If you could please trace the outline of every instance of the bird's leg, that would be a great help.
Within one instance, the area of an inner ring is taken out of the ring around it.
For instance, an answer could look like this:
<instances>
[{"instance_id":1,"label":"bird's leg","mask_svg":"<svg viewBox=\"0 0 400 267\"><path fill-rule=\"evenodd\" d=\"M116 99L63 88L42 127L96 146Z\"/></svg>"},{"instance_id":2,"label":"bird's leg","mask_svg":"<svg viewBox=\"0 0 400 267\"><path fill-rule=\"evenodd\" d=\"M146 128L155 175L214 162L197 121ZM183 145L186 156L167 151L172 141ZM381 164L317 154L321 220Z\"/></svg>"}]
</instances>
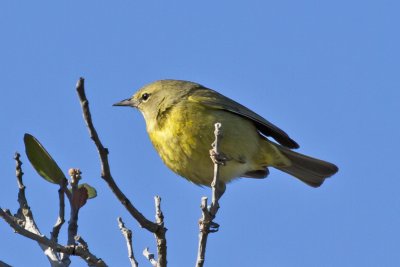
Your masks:
<instances>
[{"instance_id":1,"label":"bird's leg","mask_svg":"<svg viewBox=\"0 0 400 267\"><path fill-rule=\"evenodd\" d=\"M217 232L219 229L219 224L213 221L219 208L219 200L222 196L224 193L226 189L226 186L224 182L220 181L218 181L216 185L212 184L212 187L215 188L215 201L214 199L209 209L210 220L209 223L209 232L214 233L212 232Z\"/></svg>"}]
</instances>

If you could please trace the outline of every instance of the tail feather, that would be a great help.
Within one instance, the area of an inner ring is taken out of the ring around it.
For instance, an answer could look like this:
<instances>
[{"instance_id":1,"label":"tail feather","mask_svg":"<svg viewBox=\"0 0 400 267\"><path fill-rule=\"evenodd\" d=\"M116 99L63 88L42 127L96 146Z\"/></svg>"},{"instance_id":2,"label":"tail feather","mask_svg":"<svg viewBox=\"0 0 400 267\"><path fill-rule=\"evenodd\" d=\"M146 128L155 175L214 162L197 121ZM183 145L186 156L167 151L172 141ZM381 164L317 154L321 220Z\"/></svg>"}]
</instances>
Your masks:
<instances>
[{"instance_id":1,"label":"tail feather","mask_svg":"<svg viewBox=\"0 0 400 267\"><path fill-rule=\"evenodd\" d=\"M291 150L282 146L277 146L281 153L285 156L291 161L291 165L287 166L274 166L274 167L295 177L299 179L305 183L313 187L319 187L323 183L325 179L333 175L338 171L338 167L334 164L298 153Z\"/></svg>"}]
</instances>

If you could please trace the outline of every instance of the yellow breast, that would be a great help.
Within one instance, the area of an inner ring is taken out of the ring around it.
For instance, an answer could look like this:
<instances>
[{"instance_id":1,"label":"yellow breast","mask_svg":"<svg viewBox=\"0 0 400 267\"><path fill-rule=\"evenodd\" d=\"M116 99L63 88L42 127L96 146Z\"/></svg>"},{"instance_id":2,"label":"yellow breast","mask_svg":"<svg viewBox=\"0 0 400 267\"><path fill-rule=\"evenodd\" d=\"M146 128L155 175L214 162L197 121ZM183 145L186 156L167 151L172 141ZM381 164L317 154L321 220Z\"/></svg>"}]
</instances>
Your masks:
<instances>
[{"instance_id":1,"label":"yellow breast","mask_svg":"<svg viewBox=\"0 0 400 267\"><path fill-rule=\"evenodd\" d=\"M251 122L236 115L226 111L207 108L198 103L184 102L176 105L164 116L159 117L155 124L151 124L147 123L147 128L151 141L166 165L173 171L196 184L210 185L213 177L213 164L209 155L209 151L214 140L214 125L217 121L222 123L223 137L221 141L221 150L228 158L227 164L221 168L221 174L220 178L224 183L241 176L246 172L250 170L262 168L257 159L257 155L259 151L261 139L255 127Z\"/></svg>"}]
</instances>

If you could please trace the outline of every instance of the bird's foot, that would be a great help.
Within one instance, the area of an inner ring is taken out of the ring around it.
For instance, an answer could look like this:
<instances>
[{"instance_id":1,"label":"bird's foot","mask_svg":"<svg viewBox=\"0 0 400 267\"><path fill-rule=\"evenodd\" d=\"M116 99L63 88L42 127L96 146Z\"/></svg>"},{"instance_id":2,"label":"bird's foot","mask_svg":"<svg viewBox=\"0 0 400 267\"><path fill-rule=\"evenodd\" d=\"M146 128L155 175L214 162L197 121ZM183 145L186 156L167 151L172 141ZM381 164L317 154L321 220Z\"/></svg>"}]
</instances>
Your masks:
<instances>
[{"instance_id":1,"label":"bird's foot","mask_svg":"<svg viewBox=\"0 0 400 267\"><path fill-rule=\"evenodd\" d=\"M227 164L226 163L229 159L225 154L221 152L219 153L214 153L216 152L212 149L208 152L210 152L210 156L214 164L223 165Z\"/></svg>"},{"instance_id":2,"label":"bird's foot","mask_svg":"<svg viewBox=\"0 0 400 267\"><path fill-rule=\"evenodd\" d=\"M210 222L209 233L213 233L218 232L220 224L219 226L219 224L212 221Z\"/></svg>"}]
</instances>

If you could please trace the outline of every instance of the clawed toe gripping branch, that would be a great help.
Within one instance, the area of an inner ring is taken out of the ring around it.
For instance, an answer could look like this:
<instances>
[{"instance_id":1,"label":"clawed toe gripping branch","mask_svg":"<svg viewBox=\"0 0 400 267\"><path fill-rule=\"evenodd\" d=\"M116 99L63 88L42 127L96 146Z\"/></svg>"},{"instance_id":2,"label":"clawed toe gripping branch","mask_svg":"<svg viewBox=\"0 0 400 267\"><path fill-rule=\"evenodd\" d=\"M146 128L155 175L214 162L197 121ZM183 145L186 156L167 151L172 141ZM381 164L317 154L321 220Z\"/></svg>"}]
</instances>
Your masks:
<instances>
[{"instance_id":1,"label":"clawed toe gripping branch","mask_svg":"<svg viewBox=\"0 0 400 267\"><path fill-rule=\"evenodd\" d=\"M90 113L88 101L85 95L84 88L84 80L82 77L77 84L77 90L80 100L83 112L84 119L87 125L91 139L93 140L98 150L101 162L102 176L116 196L131 214L139 223L144 228L153 233L156 236L158 260L156 261L153 254L146 249L144 250L143 254L153 266L166 266L167 262L167 243L165 235L167 230L164 226L163 215L160 208L160 197L155 197L156 207L156 221L155 223L145 218L132 204L115 183L111 175L108 159L108 150L103 146L93 125ZM218 231L219 225L213 221L219 209L219 200L225 191L225 184L219 181L219 169L220 165L225 165L227 159L224 154L219 151L219 142L222 137L221 123L215 123L215 140L212 145L213 149L209 152L214 165L214 177L211 185L212 189L212 202L209 208L207 205L207 198L203 196L201 203L202 217L199 222L199 230L200 228L198 255L196 266L203 266L205 257L206 246L208 234L214 232ZM128 253L133 267L136 261L131 259L131 252ZM128 251L130 251L129 244Z\"/></svg>"},{"instance_id":2,"label":"clawed toe gripping branch","mask_svg":"<svg viewBox=\"0 0 400 267\"><path fill-rule=\"evenodd\" d=\"M214 132L215 140L210 151L210 155L211 159L214 163L214 173L213 180L211 185L212 191L212 201L210 206L208 208L207 201L207 197L203 197L201 201L201 206L202 216L199 222L199 228L200 232L199 235L198 254L197 258L196 267L201 267L204 265L206 248L207 241L209 233L217 232L219 228L219 224L212 222L215 218L219 208L219 200L222 196L225 191L225 184L219 180L219 169L221 165L225 165L227 159L219 150L219 143L222 138L222 134L221 123L216 123Z\"/></svg>"}]
</instances>

